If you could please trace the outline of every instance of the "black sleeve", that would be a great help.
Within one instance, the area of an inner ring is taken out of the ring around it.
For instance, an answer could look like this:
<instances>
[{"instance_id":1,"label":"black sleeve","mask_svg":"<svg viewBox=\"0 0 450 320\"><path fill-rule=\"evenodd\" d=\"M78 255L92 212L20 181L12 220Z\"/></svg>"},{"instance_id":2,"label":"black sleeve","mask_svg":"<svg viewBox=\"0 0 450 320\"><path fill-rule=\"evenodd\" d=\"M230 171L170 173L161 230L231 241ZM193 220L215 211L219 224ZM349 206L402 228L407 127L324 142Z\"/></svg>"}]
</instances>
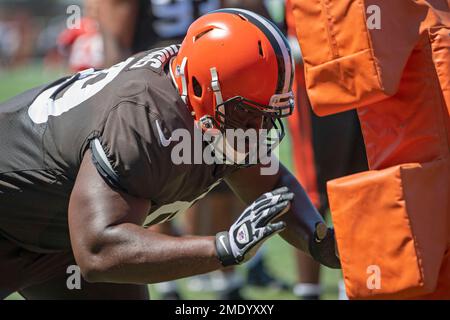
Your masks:
<instances>
[{"instance_id":1,"label":"black sleeve","mask_svg":"<svg viewBox=\"0 0 450 320\"><path fill-rule=\"evenodd\" d=\"M122 191L127 192L120 184L119 179L119 175L115 172L110 163L103 148L99 139L97 138L91 140L89 145L91 152L92 156L92 160L99 173L111 188Z\"/></svg>"},{"instance_id":2,"label":"black sleeve","mask_svg":"<svg viewBox=\"0 0 450 320\"><path fill-rule=\"evenodd\" d=\"M134 196L149 199L157 192L156 187L158 174L154 167L153 159L157 157L153 144L154 140L153 131L151 127L152 122L151 115L146 107L128 102L124 102L110 112L101 134L90 142L90 147L92 154L94 164L100 174L110 186Z\"/></svg>"}]
</instances>

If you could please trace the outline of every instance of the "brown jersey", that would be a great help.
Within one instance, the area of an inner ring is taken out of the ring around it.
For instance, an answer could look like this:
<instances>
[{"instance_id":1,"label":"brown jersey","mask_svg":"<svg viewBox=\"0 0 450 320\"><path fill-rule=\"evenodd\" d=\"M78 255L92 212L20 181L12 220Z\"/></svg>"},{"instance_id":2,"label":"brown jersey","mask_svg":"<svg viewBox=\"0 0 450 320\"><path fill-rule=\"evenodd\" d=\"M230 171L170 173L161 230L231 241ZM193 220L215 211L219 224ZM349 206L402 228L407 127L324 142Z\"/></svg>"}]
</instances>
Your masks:
<instances>
[{"instance_id":1,"label":"brown jersey","mask_svg":"<svg viewBox=\"0 0 450 320\"><path fill-rule=\"evenodd\" d=\"M57 81L49 85L33 89L16 97L0 106L0 234L31 250L46 252L65 250L70 248L67 214L69 198L85 151L90 148L93 155L93 161L99 172L111 186L135 196L152 200L152 208L145 223L152 224L165 221L188 208L221 181L224 176L235 169L231 166L216 164L174 164L171 157L175 144L170 142L172 131L182 128L188 130L194 140L194 122L189 110L180 97L168 73L168 61L177 54L178 46L172 46L141 53L105 70L88 70Z\"/></svg>"}]
</instances>

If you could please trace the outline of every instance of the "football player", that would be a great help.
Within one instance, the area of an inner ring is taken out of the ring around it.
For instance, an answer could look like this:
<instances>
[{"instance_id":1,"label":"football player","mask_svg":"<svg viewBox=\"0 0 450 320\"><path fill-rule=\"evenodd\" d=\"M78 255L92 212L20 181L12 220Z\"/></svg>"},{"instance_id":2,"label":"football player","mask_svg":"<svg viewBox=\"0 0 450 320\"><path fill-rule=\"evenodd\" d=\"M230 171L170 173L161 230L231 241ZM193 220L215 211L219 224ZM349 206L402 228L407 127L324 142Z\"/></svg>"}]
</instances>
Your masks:
<instances>
[{"instance_id":1,"label":"football player","mask_svg":"<svg viewBox=\"0 0 450 320\"><path fill-rule=\"evenodd\" d=\"M263 164L248 166L246 153L236 152L241 160L227 162L175 163L173 155L178 146L176 136L179 129L189 132L193 144L195 128L220 133L239 129L268 130L276 127L279 139L283 136L282 118L291 115L293 106L292 91L293 64L289 46L283 34L269 21L250 11L235 9L223 9L203 16L191 25L181 46L173 45L135 55L105 70L87 70L28 91L0 105L0 138L2 142L0 157L0 295L4 297L15 291L30 299L59 298L148 299L148 293L145 285L208 272L247 261L253 256L263 241L278 233L295 247L308 253L319 262L333 268L339 268L333 229L328 228L296 179L282 165L271 175L262 174ZM230 228L212 237L172 237L147 230L145 226L163 222L184 211L224 179L248 206ZM77 265L83 276L80 290L71 290L67 284L67 273ZM220 158L224 150L219 142L213 139L203 145Z\"/></svg>"},{"instance_id":2,"label":"football player","mask_svg":"<svg viewBox=\"0 0 450 320\"><path fill-rule=\"evenodd\" d=\"M237 7L250 10L266 17L270 16L263 2L259 0L128 0L104 0L99 3L97 15L104 45L105 66L110 66L132 54L155 47L162 47L175 43L181 43L189 26L195 19L208 12L226 7ZM184 223L184 231L200 234L213 234L225 226L229 226L242 210L243 205L236 197L224 181L210 192L208 196L190 209ZM272 285L283 286L282 282L270 275L262 258L263 249L248 267L249 282L253 285ZM223 271L225 282L224 290L220 290L220 299L235 300L241 298L240 288L244 282L231 266ZM179 291L175 282L158 284L157 288L164 299L171 299L180 297ZM155 225L152 230L173 235L178 232L172 223ZM212 209L217 213L213 221L209 221L205 217L206 212ZM192 283L199 279L192 278Z\"/></svg>"}]
</instances>

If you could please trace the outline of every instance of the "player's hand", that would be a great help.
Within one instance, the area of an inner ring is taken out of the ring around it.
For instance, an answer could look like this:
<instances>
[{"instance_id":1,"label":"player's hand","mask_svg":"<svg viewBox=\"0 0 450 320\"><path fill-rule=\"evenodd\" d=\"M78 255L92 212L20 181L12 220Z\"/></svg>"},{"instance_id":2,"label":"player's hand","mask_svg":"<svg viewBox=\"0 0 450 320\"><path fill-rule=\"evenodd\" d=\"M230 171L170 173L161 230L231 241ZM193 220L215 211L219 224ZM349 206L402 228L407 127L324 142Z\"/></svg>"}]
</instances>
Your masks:
<instances>
[{"instance_id":1,"label":"player's hand","mask_svg":"<svg viewBox=\"0 0 450 320\"><path fill-rule=\"evenodd\" d=\"M246 261L252 257L263 242L275 234L283 230L286 226L283 221L273 223L273 221L288 211L290 203L294 196L286 186L264 194L256 200L248 207L244 211L228 231L218 233L216 236L216 248L219 259L224 266L234 265Z\"/></svg>"},{"instance_id":2,"label":"player's hand","mask_svg":"<svg viewBox=\"0 0 450 320\"><path fill-rule=\"evenodd\" d=\"M336 242L334 228L329 228L323 223L321 223L316 226L315 238L310 241L309 246L309 250L311 255L315 260L324 265L330 268L337 269L341 268Z\"/></svg>"}]
</instances>

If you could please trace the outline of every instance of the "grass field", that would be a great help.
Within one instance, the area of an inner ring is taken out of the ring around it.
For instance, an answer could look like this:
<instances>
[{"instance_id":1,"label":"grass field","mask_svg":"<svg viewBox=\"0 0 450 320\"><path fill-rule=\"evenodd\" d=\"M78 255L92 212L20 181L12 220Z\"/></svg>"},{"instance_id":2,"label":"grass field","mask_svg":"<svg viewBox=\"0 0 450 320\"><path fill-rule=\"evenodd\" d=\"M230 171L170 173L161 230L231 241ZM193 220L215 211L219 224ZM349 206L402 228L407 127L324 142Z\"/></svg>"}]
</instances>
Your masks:
<instances>
[{"instance_id":1,"label":"grass field","mask_svg":"<svg viewBox=\"0 0 450 320\"><path fill-rule=\"evenodd\" d=\"M64 72L60 70L43 70L40 65L33 65L10 71L0 70L0 103L13 96L31 87L53 80ZM292 284L296 282L297 267L294 258L294 249L287 244L279 237L275 237L266 243L266 261L271 271L277 276ZM243 294L249 299L295 299L295 296L289 292L279 292L272 289L265 289L248 287L244 289ZM340 271L322 268L321 273L325 290L324 299L337 299L337 285L340 275ZM186 287L186 279L178 281L182 290L182 294L185 299L214 299L215 295L209 292L204 292L198 293L189 291ZM289 139L286 139L280 147L280 157L282 161L287 167L291 167ZM151 294L153 299L158 299L158 293L150 286ZM21 299L21 295L13 294L8 299ZM245 266L239 266L238 271L245 274Z\"/></svg>"}]
</instances>

